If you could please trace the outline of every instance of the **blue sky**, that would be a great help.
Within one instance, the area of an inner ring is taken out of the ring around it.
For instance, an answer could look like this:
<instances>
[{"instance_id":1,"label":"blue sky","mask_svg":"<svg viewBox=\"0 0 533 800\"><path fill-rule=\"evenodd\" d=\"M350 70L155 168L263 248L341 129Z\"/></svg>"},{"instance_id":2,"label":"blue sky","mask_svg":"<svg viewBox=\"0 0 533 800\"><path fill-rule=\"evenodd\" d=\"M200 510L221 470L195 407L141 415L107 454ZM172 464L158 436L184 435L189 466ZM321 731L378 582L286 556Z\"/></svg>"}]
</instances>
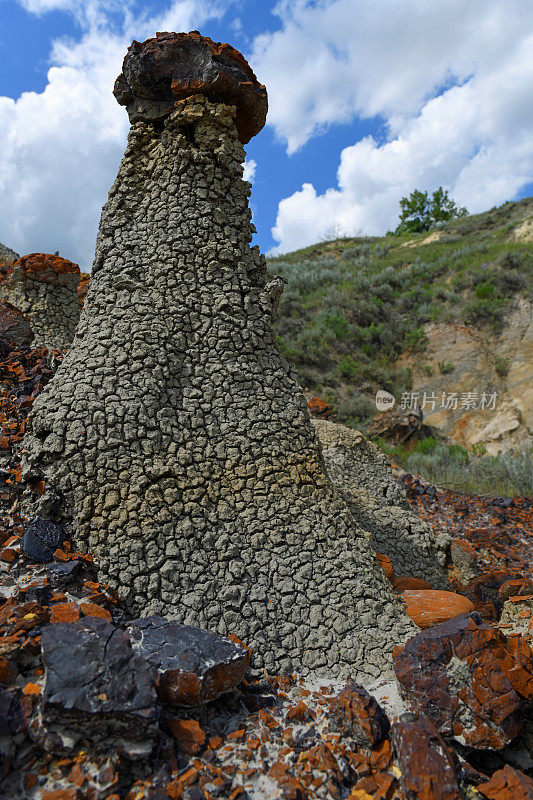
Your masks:
<instances>
[{"instance_id":1,"label":"blue sky","mask_svg":"<svg viewBox=\"0 0 533 800\"><path fill-rule=\"evenodd\" d=\"M116 174L128 131L127 115L110 94L126 48L133 38L146 39L158 30L198 30L216 40L228 41L244 53L270 94L268 126L247 145L247 172L253 182L252 203L258 243L264 252L284 252L315 242L335 230L347 235L384 233L396 224L399 198L416 188L432 190L442 183L459 203L474 213L531 193L533 186L533 6L529 0L430 0L280 0L44 0L0 0L0 241L22 253L54 250L90 269L100 210Z\"/></svg>"}]
</instances>

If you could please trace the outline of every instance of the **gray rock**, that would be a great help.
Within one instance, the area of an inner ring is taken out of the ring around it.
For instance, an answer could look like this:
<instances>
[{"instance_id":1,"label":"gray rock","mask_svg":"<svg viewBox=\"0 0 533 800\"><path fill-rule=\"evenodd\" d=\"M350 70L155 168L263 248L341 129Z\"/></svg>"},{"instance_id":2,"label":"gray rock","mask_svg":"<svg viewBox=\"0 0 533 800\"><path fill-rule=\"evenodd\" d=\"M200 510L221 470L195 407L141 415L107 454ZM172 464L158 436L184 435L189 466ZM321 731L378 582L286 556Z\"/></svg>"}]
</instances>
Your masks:
<instances>
[{"instance_id":1,"label":"gray rock","mask_svg":"<svg viewBox=\"0 0 533 800\"><path fill-rule=\"evenodd\" d=\"M388 556L391 560L396 577L415 577L428 581L434 588L447 590L451 588L438 554L436 538L430 526L411 511L403 488L394 479L388 459L378 448L359 432L336 423L314 419L313 424L320 440L327 471L334 485L345 500L357 524L370 535L373 549Z\"/></svg>"},{"instance_id":2,"label":"gray rock","mask_svg":"<svg viewBox=\"0 0 533 800\"><path fill-rule=\"evenodd\" d=\"M43 722L47 730L48 742L75 742L81 737L101 744L106 740L116 744L116 740L129 742L130 746L150 744L157 731L156 694L152 682L152 669L142 657L133 652L130 641L124 632L104 620L87 617L72 623L58 623L46 626L42 631L41 646L45 675L42 709Z\"/></svg>"},{"instance_id":3,"label":"gray rock","mask_svg":"<svg viewBox=\"0 0 533 800\"><path fill-rule=\"evenodd\" d=\"M220 635L156 616L134 620L127 628L133 649L154 667L156 674L156 688L160 699L167 702L190 706L196 706L215 699L225 692L235 687L244 677L250 662L250 654L247 649Z\"/></svg>"}]
</instances>

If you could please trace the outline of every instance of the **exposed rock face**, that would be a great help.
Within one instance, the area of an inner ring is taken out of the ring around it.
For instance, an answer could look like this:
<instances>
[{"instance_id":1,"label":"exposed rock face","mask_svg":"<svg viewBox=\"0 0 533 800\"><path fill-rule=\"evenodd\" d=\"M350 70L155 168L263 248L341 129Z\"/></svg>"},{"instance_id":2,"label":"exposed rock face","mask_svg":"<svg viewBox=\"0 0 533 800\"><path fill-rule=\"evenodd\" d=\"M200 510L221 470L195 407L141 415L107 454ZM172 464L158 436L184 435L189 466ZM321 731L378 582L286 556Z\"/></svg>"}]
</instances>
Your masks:
<instances>
[{"instance_id":1,"label":"exposed rock face","mask_svg":"<svg viewBox=\"0 0 533 800\"><path fill-rule=\"evenodd\" d=\"M80 271L77 265L61 257L47 254L35 253L18 259L0 271L0 298L8 301L22 311L28 318L35 336L33 346L42 345L49 347L63 348L71 345L79 318L79 304L77 292L80 278Z\"/></svg>"},{"instance_id":2,"label":"exposed rock face","mask_svg":"<svg viewBox=\"0 0 533 800\"><path fill-rule=\"evenodd\" d=\"M257 667L345 674L357 670L372 678L390 665L392 647L416 631L375 560L372 550L328 478L297 376L278 352L271 329L271 317L283 285L278 278L266 284L265 259L249 244L253 232L248 205L249 185L242 181L243 149L234 123L235 109L198 95L181 100L159 126L141 120L132 125L128 146L101 219L92 279L74 342L54 379L33 405L26 444L25 474L46 477L47 491L40 497L44 508L54 493L64 498L64 510L74 523L76 544L93 552L103 578L120 592L124 600L144 614L162 614L224 634L234 633L251 646Z\"/></svg>"},{"instance_id":3,"label":"exposed rock face","mask_svg":"<svg viewBox=\"0 0 533 800\"><path fill-rule=\"evenodd\" d=\"M436 589L450 589L449 583L444 571L438 562L435 546L435 537L429 525L410 511L404 492L394 479L387 457L359 432L332 422L314 419L313 425L319 437L328 474L337 489L345 499L357 523L370 534L373 549L390 557L396 577L417 577L427 581Z\"/></svg>"},{"instance_id":4,"label":"exposed rock face","mask_svg":"<svg viewBox=\"0 0 533 800\"><path fill-rule=\"evenodd\" d=\"M4 300L0 300L0 341L3 341L9 347L26 347L30 345L34 337L29 321L20 310L11 304Z\"/></svg>"},{"instance_id":5,"label":"exposed rock face","mask_svg":"<svg viewBox=\"0 0 533 800\"><path fill-rule=\"evenodd\" d=\"M456 618L420 633L395 652L394 659L396 674L403 692L415 710L428 715L441 734L473 747L499 749L507 745L519 732L522 724L521 711L521 698L528 699L533 696L533 684L531 680L533 653L525 643L515 645L512 639L507 640L503 634L486 624L482 624L478 614ZM518 649L514 655L512 647Z\"/></svg>"},{"instance_id":6,"label":"exposed rock face","mask_svg":"<svg viewBox=\"0 0 533 800\"><path fill-rule=\"evenodd\" d=\"M439 400L426 403L423 411L425 424L434 427L441 433L469 447L483 443L490 455L513 448L529 448L533 441L533 309L529 299L518 297L506 321L506 325L500 335L453 323L432 323L424 326L428 342L423 354L404 356L400 365L412 368L413 391L418 392L421 402L425 392ZM449 399L451 393L457 393L457 408L441 408L441 399L443 391ZM484 391L488 397L496 392L495 408L488 402L483 410L481 398ZM453 370L442 372L438 365L445 362L453 365ZM475 393L471 403L462 402L463 393Z\"/></svg>"},{"instance_id":7,"label":"exposed rock face","mask_svg":"<svg viewBox=\"0 0 533 800\"><path fill-rule=\"evenodd\" d=\"M6 263L11 262L16 260L20 257L17 253L6 246L0 243L0 263Z\"/></svg>"},{"instance_id":8,"label":"exposed rock face","mask_svg":"<svg viewBox=\"0 0 533 800\"><path fill-rule=\"evenodd\" d=\"M228 44L217 43L193 30L189 33L157 33L156 37L141 43L133 41L123 62L123 69L115 84L114 93L119 103L126 106L130 122L145 121L159 121L172 112L176 101L199 93L213 101L236 107L235 125L241 142L245 144L262 129L265 123L268 107L266 88L258 82L253 72L241 53Z\"/></svg>"}]
</instances>

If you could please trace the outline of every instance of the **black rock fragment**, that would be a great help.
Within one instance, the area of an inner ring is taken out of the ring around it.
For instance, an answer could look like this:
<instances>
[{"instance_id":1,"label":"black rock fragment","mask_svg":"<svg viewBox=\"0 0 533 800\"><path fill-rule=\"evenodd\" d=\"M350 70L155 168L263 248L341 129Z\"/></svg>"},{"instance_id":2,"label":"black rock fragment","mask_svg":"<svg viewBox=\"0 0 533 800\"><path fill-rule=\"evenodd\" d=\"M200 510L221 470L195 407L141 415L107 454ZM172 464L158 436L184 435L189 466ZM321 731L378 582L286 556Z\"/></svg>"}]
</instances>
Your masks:
<instances>
[{"instance_id":1,"label":"black rock fragment","mask_svg":"<svg viewBox=\"0 0 533 800\"><path fill-rule=\"evenodd\" d=\"M22 546L23 553L30 559L40 563L46 563L52 560L54 551L62 544L66 537L65 530L61 524L49 519L36 518L25 528Z\"/></svg>"},{"instance_id":2,"label":"black rock fragment","mask_svg":"<svg viewBox=\"0 0 533 800\"><path fill-rule=\"evenodd\" d=\"M157 729L156 695L152 682L152 669L141 656L133 652L130 641L125 633L108 622L97 618L84 618L72 623L57 623L43 628L41 643L42 655L45 668L45 681L42 710L44 723L58 733L58 728L73 729L77 734L101 745L106 738L111 737L120 749L124 741L132 743L133 750L149 752Z\"/></svg>"},{"instance_id":3,"label":"black rock fragment","mask_svg":"<svg viewBox=\"0 0 533 800\"><path fill-rule=\"evenodd\" d=\"M250 652L246 647L218 634L156 616L134 620L127 628L134 649L153 666L156 674L156 689L161 700L188 706L196 706L214 699L239 684L249 666Z\"/></svg>"}]
</instances>

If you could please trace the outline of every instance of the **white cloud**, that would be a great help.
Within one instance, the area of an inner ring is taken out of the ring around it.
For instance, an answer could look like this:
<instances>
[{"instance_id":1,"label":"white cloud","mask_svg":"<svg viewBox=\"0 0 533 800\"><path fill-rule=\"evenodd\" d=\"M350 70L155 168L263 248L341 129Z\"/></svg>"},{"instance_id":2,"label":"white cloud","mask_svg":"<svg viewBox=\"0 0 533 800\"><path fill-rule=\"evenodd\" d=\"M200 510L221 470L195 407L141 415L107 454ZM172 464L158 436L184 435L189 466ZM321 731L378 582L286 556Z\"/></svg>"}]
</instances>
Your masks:
<instances>
[{"instance_id":1,"label":"white cloud","mask_svg":"<svg viewBox=\"0 0 533 800\"><path fill-rule=\"evenodd\" d=\"M459 203L476 212L513 197L533 176L533 17L529 0L470 0L469 4L458 0L403 0L331 0L317 3L300 0L278 4L282 30L257 38L252 63L270 92L270 122L291 153L331 123L379 116L389 134L385 143L368 137L343 150L338 171L338 185L318 195L310 182L280 203L273 234L279 245L273 252L283 252L317 241L334 224L350 234L362 229L371 234L380 234L396 224L399 198L416 188L431 189L444 184Z\"/></svg>"},{"instance_id":2,"label":"white cloud","mask_svg":"<svg viewBox=\"0 0 533 800\"><path fill-rule=\"evenodd\" d=\"M36 251L53 252L59 249L61 255L78 263L84 269L90 269L101 208L113 181L124 149L129 124L125 110L118 105L112 94L114 80L119 73L126 50L133 38L143 39L153 35L156 30L188 30L199 27L207 19L220 15L223 2L209 4L203 0L176 0L160 16L134 16L127 2L122 2L117 32L113 34L106 14L119 8L118 0L23 0L23 5L30 11L41 14L53 8L62 8L75 15L82 27L82 36L78 42L63 40L54 42L46 87L42 93L24 92L17 100L0 96L0 241L22 253ZM113 22L113 30L117 31L117 17Z\"/></svg>"},{"instance_id":3,"label":"white cloud","mask_svg":"<svg viewBox=\"0 0 533 800\"><path fill-rule=\"evenodd\" d=\"M257 162L253 159L246 159L244 165L244 170L243 179L253 184L255 178L255 174L257 167Z\"/></svg>"}]
</instances>

